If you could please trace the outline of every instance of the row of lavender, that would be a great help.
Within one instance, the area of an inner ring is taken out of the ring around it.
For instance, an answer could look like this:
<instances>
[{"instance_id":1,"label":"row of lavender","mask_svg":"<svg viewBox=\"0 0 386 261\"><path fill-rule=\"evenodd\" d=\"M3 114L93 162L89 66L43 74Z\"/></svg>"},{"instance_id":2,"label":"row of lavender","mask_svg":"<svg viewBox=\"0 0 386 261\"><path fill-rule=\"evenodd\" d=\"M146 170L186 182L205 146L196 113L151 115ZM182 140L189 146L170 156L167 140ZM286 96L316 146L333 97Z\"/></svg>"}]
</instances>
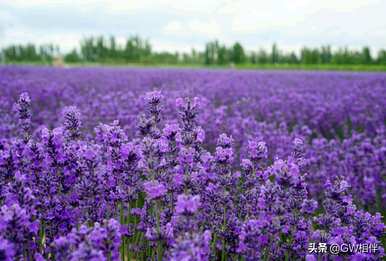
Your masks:
<instances>
[{"instance_id":1,"label":"row of lavender","mask_svg":"<svg viewBox=\"0 0 386 261\"><path fill-rule=\"evenodd\" d=\"M381 216L375 212L384 210L386 146L385 121L386 75L293 73L211 72L206 71L73 69L65 71L51 69L21 68L1 68L0 80L2 98L0 110L4 112L1 120L0 169L1 178L0 253L7 259L105 260L130 259L206 260L211 259L232 260L239 259L256 260L303 259L307 254L307 245L312 242L339 243L366 243L379 244L378 251L369 255L351 253L351 258L377 260L383 255L380 239L385 229ZM316 260L316 255L308 254L308 260ZM144 94L153 89L162 91Z\"/></svg>"}]
</instances>

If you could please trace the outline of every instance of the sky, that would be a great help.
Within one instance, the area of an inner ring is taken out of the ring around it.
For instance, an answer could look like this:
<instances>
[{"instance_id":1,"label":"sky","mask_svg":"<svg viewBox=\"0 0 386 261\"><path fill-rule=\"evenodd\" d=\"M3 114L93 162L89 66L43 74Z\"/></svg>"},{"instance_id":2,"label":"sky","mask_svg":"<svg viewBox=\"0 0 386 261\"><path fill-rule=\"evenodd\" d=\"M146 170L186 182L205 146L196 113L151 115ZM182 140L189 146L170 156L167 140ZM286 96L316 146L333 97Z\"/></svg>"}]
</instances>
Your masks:
<instances>
[{"instance_id":1,"label":"sky","mask_svg":"<svg viewBox=\"0 0 386 261\"><path fill-rule=\"evenodd\" d=\"M150 40L154 51L189 51L193 48L202 50L206 42L217 38L228 46L238 40L249 50L257 50L261 48L269 48L275 41L282 50L298 51L302 46L317 47L327 44L337 47L345 47L360 48L366 45L371 47L374 52L382 48L386 49L386 0L380 0L271 0L128 0L124 1L116 0L0 0L0 48L13 43L25 43L30 42L41 44L52 42L60 46L62 51L68 51L77 46L81 38L93 35L114 35L122 43L126 37L136 34Z\"/></svg>"}]
</instances>

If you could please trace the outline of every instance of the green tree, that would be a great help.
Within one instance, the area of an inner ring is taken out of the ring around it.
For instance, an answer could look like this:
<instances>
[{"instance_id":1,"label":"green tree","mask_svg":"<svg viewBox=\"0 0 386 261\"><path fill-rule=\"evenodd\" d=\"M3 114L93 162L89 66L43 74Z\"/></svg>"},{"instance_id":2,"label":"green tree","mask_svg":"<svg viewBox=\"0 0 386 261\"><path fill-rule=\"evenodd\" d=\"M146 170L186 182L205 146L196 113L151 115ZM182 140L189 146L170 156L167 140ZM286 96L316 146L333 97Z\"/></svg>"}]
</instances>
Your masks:
<instances>
[{"instance_id":1,"label":"green tree","mask_svg":"<svg viewBox=\"0 0 386 261\"><path fill-rule=\"evenodd\" d=\"M237 42L233 45L231 53L231 61L237 64L245 63L246 59L246 56L244 50L242 46L239 42Z\"/></svg>"},{"instance_id":2,"label":"green tree","mask_svg":"<svg viewBox=\"0 0 386 261\"><path fill-rule=\"evenodd\" d=\"M217 58L219 46L219 44L217 40L213 41L206 44L204 54L204 63L208 65L215 64L217 63Z\"/></svg>"},{"instance_id":3,"label":"green tree","mask_svg":"<svg viewBox=\"0 0 386 261\"><path fill-rule=\"evenodd\" d=\"M76 49L74 49L68 53L64 56L64 61L67 63L77 63L81 62L81 58Z\"/></svg>"},{"instance_id":4,"label":"green tree","mask_svg":"<svg viewBox=\"0 0 386 261\"><path fill-rule=\"evenodd\" d=\"M305 47L304 46L301 50L300 55L300 59L301 63L306 64L319 64L320 62L320 58L321 56L319 51L317 48L313 49Z\"/></svg>"},{"instance_id":5,"label":"green tree","mask_svg":"<svg viewBox=\"0 0 386 261\"><path fill-rule=\"evenodd\" d=\"M279 51L277 46L275 42L272 46L271 53L271 63L274 64L278 63L279 57Z\"/></svg>"},{"instance_id":6,"label":"green tree","mask_svg":"<svg viewBox=\"0 0 386 261\"><path fill-rule=\"evenodd\" d=\"M322 46L320 52L320 59L319 59L322 64L327 64L331 63L332 57L331 47L328 45L326 46Z\"/></svg>"},{"instance_id":7,"label":"green tree","mask_svg":"<svg viewBox=\"0 0 386 261\"><path fill-rule=\"evenodd\" d=\"M365 46L364 48L363 46L362 53L362 63L365 64L370 64L372 63L372 59L371 52L369 47Z\"/></svg>"},{"instance_id":8,"label":"green tree","mask_svg":"<svg viewBox=\"0 0 386 261\"><path fill-rule=\"evenodd\" d=\"M266 64L270 62L270 58L268 53L263 49L260 49L257 54L257 63L262 64Z\"/></svg>"},{"instance_id":9,"label":"green tree","mask_svg":"<svg viewBox=\"0 0 386 261\"><path fill-rule=\"evenodd\" d=\"M377 63L379 64L386 65L386 50L382 49L380 50L379 50L377 58Z\"/></svg>"}]
</instances>

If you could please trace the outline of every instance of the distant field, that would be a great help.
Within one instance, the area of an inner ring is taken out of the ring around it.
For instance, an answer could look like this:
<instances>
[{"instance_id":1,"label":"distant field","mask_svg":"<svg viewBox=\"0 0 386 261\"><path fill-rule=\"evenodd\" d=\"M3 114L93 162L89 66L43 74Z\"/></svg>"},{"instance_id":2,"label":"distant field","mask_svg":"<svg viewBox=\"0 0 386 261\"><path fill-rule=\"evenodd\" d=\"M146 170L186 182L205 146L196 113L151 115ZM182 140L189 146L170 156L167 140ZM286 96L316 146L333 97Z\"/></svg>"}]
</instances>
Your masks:
<instances>
[{"instance_id":1,"label":"distant field","mask_svg":"<svg viewBox=\"0 0 386 261\"><path fill-rule=\"evenodd\" d=\"M311 64L309 65L301 64L296 65L294 64L242 64L233 66L229 65L212 65L188 64L164 64L142 63L72 63L64 65L67 67L134 67L149 67L164 68L199 68L222 69L231 68L243 70L243 69L254 70L252 69L261 70L305 70L328 71L353 71L376 72L386 72L386 65L342 65L320 64ZM50 64L34 63L11 63L17 65L26 65L39 66L44 65L51 66Z\"/></svg>"},{"instance_id":2,"label":"distant field","mask_svg":"<svg viewBox=\"0 0 386 261\"><path fill-rule=\"evenodd\" d=\"M337 71L375 71L386 72L386 65L298 65L288 64L266 65L258 65L248 64L246 65L238 65L237 68L240 69L276 69L283 70L281 69L290 70L316 70Z\"/></svg>"}]
</instances>

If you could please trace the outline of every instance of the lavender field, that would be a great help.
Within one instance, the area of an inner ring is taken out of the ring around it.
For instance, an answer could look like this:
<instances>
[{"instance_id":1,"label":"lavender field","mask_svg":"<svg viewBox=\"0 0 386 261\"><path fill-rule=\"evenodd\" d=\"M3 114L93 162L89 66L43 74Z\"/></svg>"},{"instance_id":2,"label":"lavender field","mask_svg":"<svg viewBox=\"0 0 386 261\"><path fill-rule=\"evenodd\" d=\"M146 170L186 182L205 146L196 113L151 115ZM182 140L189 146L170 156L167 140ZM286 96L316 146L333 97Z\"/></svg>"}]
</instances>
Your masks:
<instances>
[{"instance_id":1,"label":"lavender field","mask_svg":"<svg viewBox=\"0 0 386 261\"><path fill-rule=\"evenodd\" d=\"M99 68L78 68L0 67L0 260L243 260L382 260L384 255L386 196L386 74L375 73L300 72L262 71ZM321 245L370 244L378 247L373 251L341 251L335 255L311 247Z\"/></svg>"}]
</instances>

